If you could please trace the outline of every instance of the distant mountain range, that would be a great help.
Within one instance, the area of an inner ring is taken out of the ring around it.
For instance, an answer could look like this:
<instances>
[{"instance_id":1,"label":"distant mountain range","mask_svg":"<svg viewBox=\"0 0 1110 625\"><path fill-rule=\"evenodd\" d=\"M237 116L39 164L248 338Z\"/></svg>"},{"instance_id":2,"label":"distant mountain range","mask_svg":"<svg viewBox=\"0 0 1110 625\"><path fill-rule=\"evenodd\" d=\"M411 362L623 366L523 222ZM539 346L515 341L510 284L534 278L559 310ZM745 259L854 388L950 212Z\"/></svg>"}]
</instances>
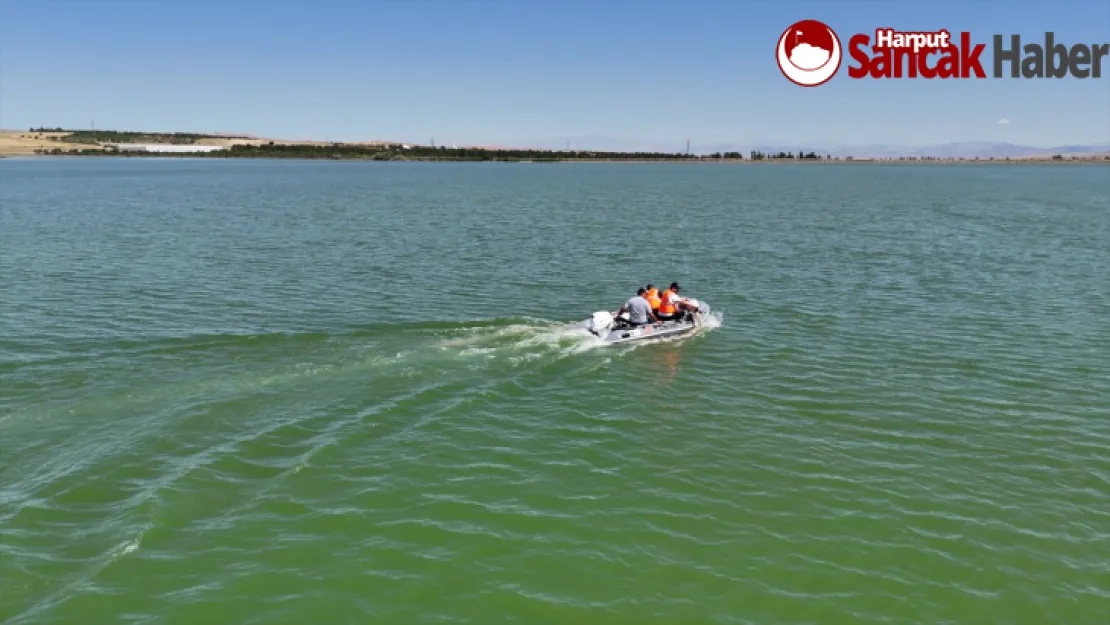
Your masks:
<instances>
[{"instance_id":1,"label":"distant mountain range","mask_svg":"<svg viewBox=\"0 0 1110 625\"><path fill-rule=\"evenodd\" d=\"M1018 145L1002 142L965 142L918 146L878 145L842 146L827 152L836 156L849 156L878 158L917 157L962 158L1015 158L1040 155L1092 153L1110 152L1110 142L1098 144L1059 146L1044 148Z\"/></svg>"},{"instance_id":2,"label":"distant mountain range","mask_svg":"<svg viewBox=\"0 0 1110 625\"><path fill-rule=\"evenodd\" d=\"M1025 146L1002 142L962 142L920 146L885 144L815 146L786 142L778 144L762 141L750 143L737 142L705 144L691 143L690 152L697 154L709 154L717 152L741 152L746 158L752 150L766 153L789 152L815 152L822 155L828 154L836 157L879 158L920 157L955 158L1015 158L1031 156L1059 154L1110 153L1110 142L1048 147ZM521 143L513 147L559 150L584 150L630 152L655 152L680 153L686 150L685 141L678 145L601 136L559 138Z\"/></svg>"}]
</instances>

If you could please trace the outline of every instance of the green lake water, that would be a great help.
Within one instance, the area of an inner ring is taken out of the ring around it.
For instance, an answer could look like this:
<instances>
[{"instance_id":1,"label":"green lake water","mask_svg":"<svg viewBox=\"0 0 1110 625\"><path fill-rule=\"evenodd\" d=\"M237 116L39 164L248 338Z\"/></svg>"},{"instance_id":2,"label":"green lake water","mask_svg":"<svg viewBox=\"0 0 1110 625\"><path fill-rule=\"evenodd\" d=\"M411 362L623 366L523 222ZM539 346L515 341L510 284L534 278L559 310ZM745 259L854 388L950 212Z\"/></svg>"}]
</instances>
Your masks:
<instances>
[{"instance_id":1,"label":"green lake water","mask_svg":"<svg viewBox=\"0 0 1110 625\"><path fill-rule=\"evenodd\" d=\"M71 623L726 624L1105 624L1110 622L1110 167L1088 166L364 163L42 158L0 160L0 622L12 625ZM612 348L565 328L597 310L614 310L644 282L671 283L713 306L717 321L697 336L666 343Z\"/></svg>"}]
</instances>

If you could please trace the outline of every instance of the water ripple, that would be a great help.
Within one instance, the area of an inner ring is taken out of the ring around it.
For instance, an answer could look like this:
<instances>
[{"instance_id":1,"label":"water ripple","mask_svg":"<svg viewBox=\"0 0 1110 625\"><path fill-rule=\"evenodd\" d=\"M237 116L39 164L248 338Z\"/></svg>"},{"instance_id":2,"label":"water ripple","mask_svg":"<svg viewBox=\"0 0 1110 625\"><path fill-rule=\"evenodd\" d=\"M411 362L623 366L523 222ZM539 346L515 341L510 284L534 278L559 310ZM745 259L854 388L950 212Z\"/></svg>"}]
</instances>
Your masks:
<instances>
[{"instance_id":1,"label":"water ripple","mask_svg":"<svg viewBox=\"0 0 1110 625\"><path fill-rule=\"evenodd\" d=\"M0 314L0 620L17 624L101 620L269 623L274 621L501 622L962 623L979 613L1001 622L1099 623L1110 604L1110 468L1106 398L1110 383L1108 204L1098 173L1082 168L591 166L526 167L425 164L138 162L124 160L4 163L0 174L0 291L12 305ZM701 336L649 346L604 347L564 325L624 299L641 281L676 279L728 319ZM614 229L605 207L672 224L682 243L669 261L639 251L659 248L652 229Z\"/></svg>"}]
</instances>

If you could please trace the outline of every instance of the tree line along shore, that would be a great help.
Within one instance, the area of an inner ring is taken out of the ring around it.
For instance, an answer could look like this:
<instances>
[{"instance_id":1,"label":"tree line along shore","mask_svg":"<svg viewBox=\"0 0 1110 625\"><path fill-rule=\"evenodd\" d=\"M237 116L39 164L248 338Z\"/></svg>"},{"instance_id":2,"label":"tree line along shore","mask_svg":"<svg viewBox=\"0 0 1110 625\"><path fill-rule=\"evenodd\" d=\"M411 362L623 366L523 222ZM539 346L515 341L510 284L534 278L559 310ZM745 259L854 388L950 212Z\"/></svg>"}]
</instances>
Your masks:
<instances>
[{"instance_id":1,"label":"tree line along shore","mask_svg":"<svg viewBox=\"0 0 1110 625\"><path fill-rule=\"evenodd\" d=\"M567 151L502 148L428 146L395 143L363 144L327 143L288 143L254 140L249 137L192 133L152 133L104 130L75 130L34 128L20 136L61 143L67 147L43 147L34 149L35 155L102 156L146 158L218 158L305 159L320 160L530 162L602 161L681 162L939 162L1081 162L1102 161L1110 163L1110 155L1084 157L1056 155L1037 159L1017 158L892 157L880 158L836 157L811 151L747 152L719 152L707 154L653 152ZM208 151L192 151L176 152L136 149L129 145L214 146Z\"/></svg>"}]
</instances>

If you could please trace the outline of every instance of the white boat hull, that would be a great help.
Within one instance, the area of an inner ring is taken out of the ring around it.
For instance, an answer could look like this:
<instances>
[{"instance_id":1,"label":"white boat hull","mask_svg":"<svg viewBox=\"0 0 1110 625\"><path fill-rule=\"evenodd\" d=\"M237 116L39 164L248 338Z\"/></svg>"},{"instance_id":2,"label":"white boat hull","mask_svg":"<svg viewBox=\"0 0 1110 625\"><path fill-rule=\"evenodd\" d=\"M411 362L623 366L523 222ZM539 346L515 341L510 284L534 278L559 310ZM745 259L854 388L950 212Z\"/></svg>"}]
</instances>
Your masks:
<instances>
[{"instance_id":1,"label":"white boat hull","mask_svg":"<svg viewBox=\"0 0 1110 625\"><path fill-rule=\"evenodd\" d=\"M633 326L627 322L627 312L619 319L614 319L608 311L598 311L590 318L578 323L574 327L585 330L598 337L607 343L621 343L637 341L647 341L678 337L694 333L703 326L710 313L709 306L703 302L697 302L698 312L687 313L681 321L666 321L640 326Z\"/></svg>"}]
</instances>

